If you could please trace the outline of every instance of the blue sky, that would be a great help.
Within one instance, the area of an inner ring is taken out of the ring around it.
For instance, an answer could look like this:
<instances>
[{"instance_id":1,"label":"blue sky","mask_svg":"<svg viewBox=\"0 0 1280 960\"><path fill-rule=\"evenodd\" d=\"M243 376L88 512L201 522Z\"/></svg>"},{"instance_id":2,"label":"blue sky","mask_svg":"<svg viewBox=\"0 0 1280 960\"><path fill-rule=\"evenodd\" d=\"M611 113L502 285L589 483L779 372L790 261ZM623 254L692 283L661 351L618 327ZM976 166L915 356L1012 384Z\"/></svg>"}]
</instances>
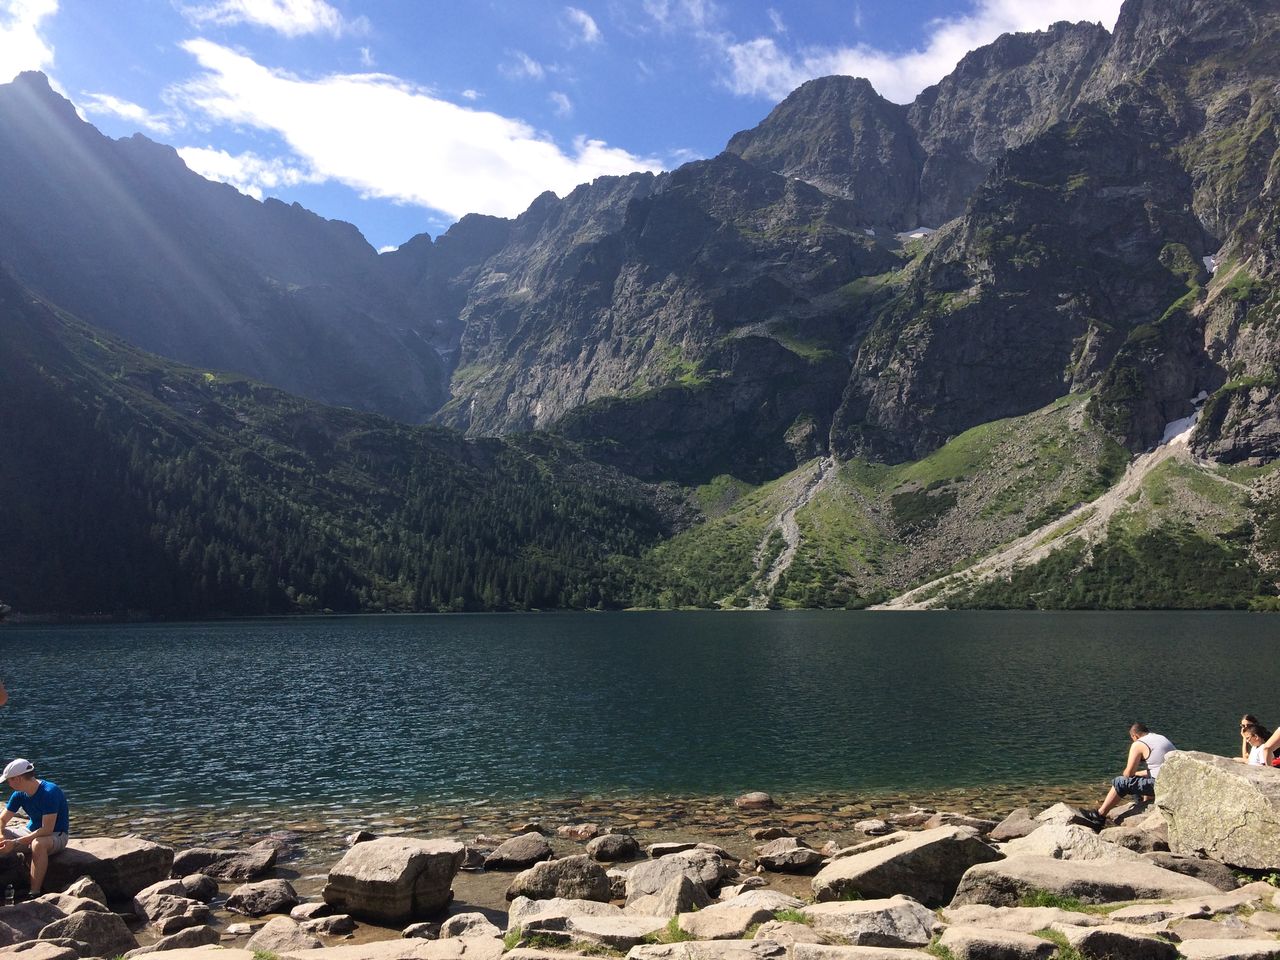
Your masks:
<instances>
[{"instance_id":1,"label":"blue sky","mask_svg":"<svg viewBox=\"0 0 1280 960\"><path fill-rule=\"evenodd\" d=\"M1115 23L1121 0L804 0L469 0L0 0L0 83L24 69L42 69L88 120L113 137L143 134L176 147L192 169L258 197L274 196L356 224L375 247L391 247L420 232L439 233L467 211L514 217L543 189L563 194L579 182L638 169L663 169L719 152L733 132L754 125L790 90L810 77L840 72L868 77L887 98L903 103L947 73L965 52L1011 30L1035 30L1064 19Z\"/></svg>"}]
</instances>

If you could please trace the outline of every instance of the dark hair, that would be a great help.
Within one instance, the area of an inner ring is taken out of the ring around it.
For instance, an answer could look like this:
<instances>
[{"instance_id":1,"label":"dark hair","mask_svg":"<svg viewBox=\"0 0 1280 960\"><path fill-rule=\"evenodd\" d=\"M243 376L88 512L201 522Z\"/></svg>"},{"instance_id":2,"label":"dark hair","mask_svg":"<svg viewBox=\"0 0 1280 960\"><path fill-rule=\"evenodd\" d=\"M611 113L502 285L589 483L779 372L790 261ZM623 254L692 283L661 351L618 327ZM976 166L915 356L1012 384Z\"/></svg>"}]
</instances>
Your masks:
<instances>
[{"instance_id":1,"label":"dark hair","mask_svg":"<svg viewBox=\"0 0 1280 960\"><path fill-rule=\"evenodd\" d=\"M1140 735L1145 735L1151 732L1149 728L1142 722L1135 722L1131 725L1130 732Z\"/></svg>"},{"instance_id":2,"label":"dark hair","mask_svg":"<svg viewBox=\"0 0 1280 960\"><path fill-rule=\"evenodd\" d=\"M1242 718L1241 725L1257 724L1259 723L1258 718L1251 714L1245 714Z\"/></svg>"},{"instance_id":3,"label":"dark hair","mask_svg":"<svg viewBox=\"0 0 1280 960\"><path fill-rule=\"evenodd\" d=\"M1255 722L1246 724L1242 732L1247 736L1256 735L1264 740L1270 738L1270 731L1265 727Z\"/></svg>"}]
</instances>

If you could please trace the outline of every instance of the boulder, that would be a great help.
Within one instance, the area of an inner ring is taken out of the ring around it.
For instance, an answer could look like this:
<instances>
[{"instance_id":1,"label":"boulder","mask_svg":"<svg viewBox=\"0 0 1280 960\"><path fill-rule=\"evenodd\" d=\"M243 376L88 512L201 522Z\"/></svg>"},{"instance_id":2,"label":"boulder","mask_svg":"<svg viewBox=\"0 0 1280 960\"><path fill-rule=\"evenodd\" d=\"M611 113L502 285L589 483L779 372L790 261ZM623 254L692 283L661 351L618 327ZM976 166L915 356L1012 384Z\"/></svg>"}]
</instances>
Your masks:
<instances>
[{"instance_id":1,"label":"boulder","mask_svg":"<svg viewBox=\"0 0 1280 960\"><path fill-rule=\"evenodd\" d=\"M626 960L786 960L789 952L782 945L771 941L710 941L704 942L690 941L670 944L646 944L632 948L628 953ZM804 944L797 944L795 949L799 949Z\"/></svg>"},{"instance_id":2,"label":"boulder","mask_svg":"<svg viewBox=\"0 0 1280 960\"><path fill-rule=\"evenodd\" d=\"M753 840L765 842L781 838L791 837L795 835L786 828L773 826L775 827L760 827L749 829L748 834Z\"/></svg>"},{"instance_id":3,"label":"boulder","mask_svg":"<svg viewBox=\"0 0 1280 960\"><path fill-rule=\"evenodd\" d=\"M164 935L175 933L187 927L202 925L211 921L212 914L208 906L186 897L165 893L150 893L143 891L133 902L133 912L141 919L158 927L165 926Z\"/></svg>"},{"instance_id":4,"label":"boulder","mask_svg":"<svg viewBox=\"0 0 1280 960\"><path fill-rule=\"evenodd\" d=\"M669 922L668 918L627 915L613 916L597 916L584 915L557 920L545 919L533 922L524 928L525 935L545 937L566 945L576 942L597 944L615 950L626 950L645 942L664 930Z\"/></svg>"},{"instance_id":5,"label":"boulder","mask_svg":"<svg viewBox=\"0 0 1280 960\"><path fill-rule=\"evenodd\" d=\"M1029 934L1047 928L1056 923L1078 926L1093 926L1108 923L1107 917L1050 907L996 907L980 903L947 908L944 913L945 923L1002 930Z\"/></svg>"},{"instance_id":6,"label":"boulder","mask_svg":"<svg viewBox=\"0 0 1280 960\"><path fill-rule=\"evenodd\" d=\"M1033 819L1042 824L1058 824L1062 825L1073 824L1089 827L1090 823L1081 814L1080 809L1065 803L1060 802L1044 810Z\"/></svg>"},{"instance_id":7,"label":"boulder","mask_svg":"<svg viewBox=\"0 0 1280 960\"><path fill-rule=\"evenodd\" d=\"M270 920L255 932L246 945L246 950L279 954L300 950L306 950L320 947L324 944L315 936L303 930L297 922L286 916L277 916Z\"/></svg>"},{"instance_id":8,"label":"boulder","mask_svg":"<svg viewBox=\"0 0 1280 960\"><path fill-rule=\"evenodd\" d=\"M18 903L13 906L5 906L0 914L0 947L6 947L28 940L36 940L42 928L66 916L52 902L39 900Z\"/></svg>"},{"instance_id":9,"label":"boulder","mask_svg":"<svg viewBox=\"0 0 1280 960\"><path fill-rule=\"evenodd\" d=\"M1202 881L1162 869L1140 858L1134 861L1100 860L1063 860L1038 856L1020 856L973 866L964 875L951 902L952 906L983 903L998 906L1017 905L1025 896L1041 891L1077 898L1086 903L1103 903L1141 899L1176 899L1217 893L1217 889Z\"/></svg>"},{"instance_id":10,"label":"boulder","mask_svg":"<svg viewBox=\"0 0 1280 960\"><path fill-rule=\"evenodd\" d=\"M538 863L517 875L506 892L506 899L512 900L519 896L535 899L563 898L606 902L611 899L610 883L604 869L587 855L579 855Z\"/></svg>"},{"instance_id":11,"label":"boulder","mask_svg":"<svg viewBox=\"0 0 1280 960\"><path fill-rule=\"evenodd\" d=\"M16 960L81 960L81 954L77 949L57 943L34 940L29 940L12 947L0 947L0 957L9 958Z\"/></svg>"},{"instance_id":12,"label":"boulder","mask_svg":"<svg viewBox=\"0 0 1280 960\"><path fill-rule=\"evenodd\" d=\"M839 938L854 946L911 947L927 945L932 938L936 918L933 912L910 897L898 895L885 899L817 903L804 907L801 912L810 919L815 930L822 934Z\"/></svg>"},{"instance_id":13,"label":"boulder","mask_svg":"<svg viewBox=\"0 0 1280 960\"><path fill-rule=\"evenodd\" d=\"M357 925L353 918L345 914L335 914L299 921L301 927L305 932L321 936L345 936L354 932Z\"/></svg>"},{"instance_id":14,"label":"boulder","mask_svg":"<svg viewBox=\"0 0 1280 960\"><path fill-rule=\"evenodd\" d=\"M52 922L40 930L39 936L41 940L68 939L84 942L89 945L92 956L106 958L116 957L138 947L138 942L120 917L113 913L98 911L87 911L74 914Z\"/></svg>"},{"instance_id":15,"label":"boulder","mask_svg":"<svg viewBox=\"0 0 1280 960\"><path fill-rule=\"evenodd\" d=\"M545 900L534 900L519 896L511 903L508 913L508 930L517 929L536 922L584 916L623 916L622 909L614 905L596 901L574 900L560 898Z\"/></svg>"},{"instance_id":16,"label":"boulder","mask_svg":"<svg viewBox=\"0 0 1280 960\"><path fill-rule=\"evenodd\" d=\"M288 916L300 923L329 916L334 915L334 908L329 904L322 901L301 903L291 909Z\"/></svg>"},{"instance_id":17,"label":"boulder","mask_svg":"<svg viewBox=\"0 0 1280 960\"><path fill-rule=\"evenodd\" d=\"M738 796L734 801L735 808L744 809L769 809L777 806L770 794L762 791L754 791Z\"/></svg>"},{"instance_id":18,"label":"boulder","mask_svg":"<svg viewBox=\"0 0 1280 960\"><path fill-rule=\"evenodd\" d=\"M608 863L629 861L635 858L639 851L639 844L633 837L621 834L601 835L588 842L586 846L586 852L595 861Z\"/></svg>"},{"instance_id":19,"label":"boulder","mask_svg":"<svg viewBox=\"0 0 1280 960\"><path fill-rule=\"evenodd\" d=\"M711 904L713 900L702 883L691 880L688 876L682 874L671 878L663 888L654 894L640 896L627 905L627 912L639 915L669 917L703 908Z\"/></svg>"},{"instance_id":20,"label":"boulder","mask_svg":"<svg viewBox=\"0 0 1280 960\"><path fill-rule=\"evenodd\" d=\"M744 938L748 929L773 919L773 912L759 907L738 907L727 904L717 904L715 909L679 914L677 920L679 929L698 940L738 940Z\"/></svg>"},{"instance_id":21,"label":"boulder","mask_svg":"<svg viewBox=\"0 0 1280 960\"><path fill-rule=\"evenodd\" d=\"M770 920L761 924L753 936L753 940L770 940L787 947L800 943L824 943L821 935L807 924L788 921Z\"/></svg>"},{"instance_id":22,"label":"boulder","mask_svg":"<svg viewBox=\"0 0 1280 960\"><path fill-rule=\"evenodd\" d=\"M483 914L478 912L468 912L451 916L440 925L439 939L443 940L455 938L474 938L478 937L491 938L501 937L502 931Z\"/></svg>"},{"instance_id":23,"label":"boulder","mask_svg":"<svg viewBox=\"0 0 1280 960\"><path fill-rule=\"evenodd\" d=\"M883 819L875 818L869 818L855 822L854 830L868 836L883 836L897 832L898 828Z\"/></svg>"},{"instance_id":24,"label":"boulder","mask_svg":"<svg viewBox=\"0 0 1280 960\"><path fill-rule=\"evenodd\" d=\"M279 878L239 885L226 900L225 908L229 911L253 917L260 917L270 914L287 914L300 902L295 890L287 881Z\"/></svg>"},{"instance_id":25,"label":"boulder","mask_svg":"<svg viewBox=\"0 0 1280 960\"><path fill-rule=\"evenodd\" d=\"M997 822L989 819L973 817L965 814L941 811L934 814L922 825L922 829L933 829L945 826L955 826L969 828L982 835L988 834L997 826Z\"/></svg>"},{"instance_id":26,"label":"boulder","mask_svg":"<svg viewBox=\"0 0 1280 960\"><path fill-rule=\"evenodd\" d=\"M757 860L766 870L783 873L813 873L829 860L826 856L812 849L796 838L779 838L757 848Z\"/></svg>"},{"instance_id":27,"label":"boulder","mask_svg":"<svg viewBox=\"0 0 1280 960\"><path fill-rule=\"evenodd\" d=\"M1272 768L1238 763L1233 760L1195 751L1179 751L1170 755L1160 772L1156 803L1168 824L1170 851L1181 854L1201 854L1232 866L1262 870L1280 869L1280 777Z\"/></svg>"},{"instance_id":28,"label":"boulder","mask_svg":"<svg viewBox=\"0 0 1280 960\"><path fill-rule=\"evenodd\" d=\"M1025 808L1020 808L1013 811L995 826L990 832L989 837L992 841L1003 842L1024 837L1038 829L1042 824L1033 818L1029 809Z\"/></svg>"},{"instance_id":29,"label":"boulder","mask_svg":"<svg viewBox=\"0 0 1280 960\"><path fill-rule=\"evenodd\" d=\"M69 896L92 900L106 907L108 901L105 894L100 885L87 876L79 879L67 887L64 893Z\"/></svg>"},{"instance_id":30,"label":"boulder","mask_svg":"<svg viewBox=\"0 0 1280 960\"><path fill-rule=\"evenodd\" d=\"M438 940L442 924L429 922L419 922L406 926L401 933L401 938L415 939Z\"/></svg>"},{"instance_id":31,"label":"boulder","mask_svg":"<svg viewBox=\"0 0 1280 960\"><path fill-rule=\"evenodd\" d=\"M451 884L462 858L463 845L454 841L401 838L382 838L354 845L331 870L323 892L323 899L339 911L388 925L400 926L442 909L452 898Z\"/></svg>"},{"instance_id":32,"label":"boulder","mask_svg":"<svg viewBox=\"0 0 1280 960\"><path fill-rule=\"evenodd\" d=\"M886 819L897 829L917 830L921 828L938 812L930 808L913 807L910 811L890 813Z\"/></svg>"},{"instance_id":33,"label":"boulder","mask_svg":"<svg viewBox=\"0 0 1280 960\"><path fill-rule=\"evenodd\" d=\"M1091 829L1073 824L1045 824L1024 838L1014 840L1005 844L1002 850L1007 856L1035 855L1067 860L1097 860L1130 861L1142 859L1140 854L1102 839Z\"/></svg>"},{"instance_id":34,"label":"boulder","mask_svg":"<svg viewBox=\"0 0 1280 960\"><path fill-rule=\"evenodd\" d=\"M842 946L822 944L795 943L789 951L789 960L926 960L930 955L922 950L903 948L854 946Z\"/></svg>"},{"instance_id":35,"label":"boulder","mask_svg":"<svg viewBox=\"0 0 1280 960\"><path fill-rule=\"evenodd\" d=\"M949 901L966 870L976 865L1000 860L1004 856L976 837L972 831L955 827L940 827L915 834L907 834L896 842L850 856L833 859L813 879L812 888L818 901L833 901L852 894L870 897L887 897L902 893L928 905L938 906Z\"/></svg>"},{"instance_id":36,"label":"boulder","mask_svg":"<svg viewBox=\"0 0 1280 960\"><path fill-rule=\"evenodd\" d=\"M52 905L64 915L88 910L93 911L103 911L107 909L102 902L93 899L71 896L67 894L49 893L37 898Z\"/></svg>"},{"instance_id":37,"label":"boulder","mask_svg":"<svg viewBox=\"0 0 1280 960\"><path fill-rule=\"evenodd\" d=\"M668 884L672 878L683 875L696 883L700 883L710 892L717 890L723 881L731 872L731 868L718 856L697 849L638 864L627 872L626 887L626 901L628 905L641 896L656 893Z\"/></svg>"},{"instance_id":38,"label":"boulder","mask_svg":"<svg viewBox=\"0 0 1280 960\"><path fill-rule=\"evenodd\" d=\"M1144 858L1162 868L1202 880L1222 891L1233 891L1239 886L1235 874L1229 867L1216 861L1194 856L1183 856L1166 852L1145 853Z\"/></svg>"},{"instance_id":39,"label":"boulder","mask_svg":"<svg viewBox=\"0 0 1280 960\"><path fill-rule=\"evenodd\" d=\"M1119 926L1108 925L1083 928L1062 926L1055 929L1065 935L1070 946L1088 960L1177 960L1179 951L1177 946L1166 940L1133 932Z\"/></svg>"},{"instance_id":40,"label":"boulder","mask_svg":"<svg viewBox=\"0 0 1280 960\"><path fill-rule=\"evenodd\" d=\"M278 854L275 844L262 844L243 850L233 850L201 847L181 851L174 857L172 872L179 876L200 873L218 880L253 881L264 876L274 867Z\"/></svg>"},{"instance_id":41,"label":"boulder","mask_svg":"<svg viewBox=\"0 0 1280 960\"><path fill-rule=\"evenodd\" d=\"M72 839L64 850L50 859L45 885L50 890L61 891L83 877L88 877L98 885L109 903L128 901L139 891L169 876L174 856L172 848L136 838L91 838Z\"/></svg>"},{"instance_id":42,"label":"boulder","mask_svg":"<svg viewBox=\"0 0 1280 960\"><path fill-rule=\"evenodd\" d=\"M557 835L564 838L584 842L589 841L601 834L600 825L593 823L578 823L580 824L564 825L556 829Z\"/></svg>"},{"instance_id":43,"label":"boulder","mask_svg":"<svg viewBox=\"0 0 1280 960\"><path fill-rule=\"evenodd\" d=\"M947 928L940 937L939 945L946 950L957 960L1048 960L1058 951L1055 943L1025 933L963 925L955 925Z\"/></svg>"},{"instance_id":44,"label":"boulder","mask_svg":"<svg viewBox=\"0 0 1280 960\"><path fill-rule=\"evenodd\" d=\"M1230 916L1220 920L1198 919L1184 919L1168 924L1168 932L1170 937L1178 941L1197 939L1257 939L1259 935L1258 928L1249 926L1238 917Z\"/></svg>"},{"instance_id":45,"label":"boulder","mask_svg":"<svg viewBox=\"0 0 1280 960\"><path fill-rule=\"evenodd\" d=\"M1245 940L1226 939L1222 940L1199 939L1187 941L1179 945L1179 953L1188 960L1274 960L1280 956L1280 942L1273 939Z\"/></svg>"},{"instance_id":46,"label":"boulder","mask_svg":"<svg viewBox=\"0 0 1280 960\"><path fill-rule=\"evenodd\" d=\"M661 857L690 850L697 849L700 845L696 842L658 842L645 847L645 853L651 859L657 859Z\"/></svg>"},{"instance_id":47,"label":"boulder","mask_svg":"<svg viewBox=\"0 0 1280 960\"><path fill-rule=\"evenodd\" d=\"M551 859L555 854L539 832L527 832L503 842L485 858L485 869L509 869L523 870L538 862Z\"/></svg>"},{"instance_id":48,"label":"boulder","mask_svg":"<svg viewBox=\"0 0 1280 960\"><path fill-rule=\"evenodd\" d=\"M168 936L162 938L154 943L130 951L124 956L131 958L149 953L195 948L219 943L221 936L216 928L207 925L190 927Z\"/></svg>"},{"instance_id":49,"label":"boulder","mask_svg":"<svg viewBox=\"0 0 1280 960\"><path fill-rule=\"evenodd\" d=\"M1139 853L1144 853L1169 850L1169 837L1167 820L1157 811L1152 811L1149 815L1127 820L1121 824L1103 829L1099 835L1103 839Z\"/></svg>"}]
</instances>

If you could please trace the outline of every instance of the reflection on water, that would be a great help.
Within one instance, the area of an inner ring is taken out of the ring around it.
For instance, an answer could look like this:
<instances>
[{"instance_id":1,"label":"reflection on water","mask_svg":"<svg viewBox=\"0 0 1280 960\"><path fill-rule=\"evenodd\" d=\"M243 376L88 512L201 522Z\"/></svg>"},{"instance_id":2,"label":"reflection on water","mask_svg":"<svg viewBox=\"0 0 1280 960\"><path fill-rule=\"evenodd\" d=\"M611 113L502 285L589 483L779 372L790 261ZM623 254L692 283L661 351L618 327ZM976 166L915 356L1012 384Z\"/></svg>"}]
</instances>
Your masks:
<instances>
[{"instance_id":1,"label":"reflection on water","mask_svg":"<svg viewBox=\"0 0 1280 960\"><path fill-rule=\"evenodd\" d=\"M620 794L722 796L754 788L789 794L833 792L849 798L895 790L915 793L992 784L1078 784L1112 774L1123 763L1129 722L1142 718L1182 746L1231 753L1239 714L1250 710L1268 721L1279 668L1259 656L1280 632L1280 618L1243 614L804 613L568 614L340 618L183 625L29 627L0 629L10 692L0 752L32 757L82 811L255 807L299 804L352 812L353 822L372 809L404 812L408 804L455 808L475 802Z\"/></svg>"}]
</instances>

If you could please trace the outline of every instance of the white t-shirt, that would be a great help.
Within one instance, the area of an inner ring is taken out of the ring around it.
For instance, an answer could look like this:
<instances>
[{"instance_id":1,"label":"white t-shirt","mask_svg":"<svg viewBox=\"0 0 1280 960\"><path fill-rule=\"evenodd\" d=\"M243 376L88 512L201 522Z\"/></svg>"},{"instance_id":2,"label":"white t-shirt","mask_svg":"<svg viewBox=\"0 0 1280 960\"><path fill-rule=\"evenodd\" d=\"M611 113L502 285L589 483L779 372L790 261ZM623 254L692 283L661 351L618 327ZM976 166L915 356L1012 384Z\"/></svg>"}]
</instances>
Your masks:
<instances>
[{"instance_id":1,"label":"white t-shirt","mask_svg":"<svg viewBox=\"0 0 1280 960\"><path fill-rule=\"evenodd\" d=\"M1167 754L1175 751L1176 747L1169 739L1160 734L1152 732L1145 735L1138 740L1148 746L1149 752L1146 765L1152 778L1158 778L1159 771Z\"/></svg>"},{"instance_id":2,"label":"white t-shirt","mask_svg":"<svg viewBox=\"0 0 1280 960\"><path fill-rule=\"evenodd\" d=\"M1263 744L1257 746L1252 748L1250 752L1248 761L1249 765L1256 765L1269 766L1268 751L1264 750Z\"/></svg>"}]
</instances>

